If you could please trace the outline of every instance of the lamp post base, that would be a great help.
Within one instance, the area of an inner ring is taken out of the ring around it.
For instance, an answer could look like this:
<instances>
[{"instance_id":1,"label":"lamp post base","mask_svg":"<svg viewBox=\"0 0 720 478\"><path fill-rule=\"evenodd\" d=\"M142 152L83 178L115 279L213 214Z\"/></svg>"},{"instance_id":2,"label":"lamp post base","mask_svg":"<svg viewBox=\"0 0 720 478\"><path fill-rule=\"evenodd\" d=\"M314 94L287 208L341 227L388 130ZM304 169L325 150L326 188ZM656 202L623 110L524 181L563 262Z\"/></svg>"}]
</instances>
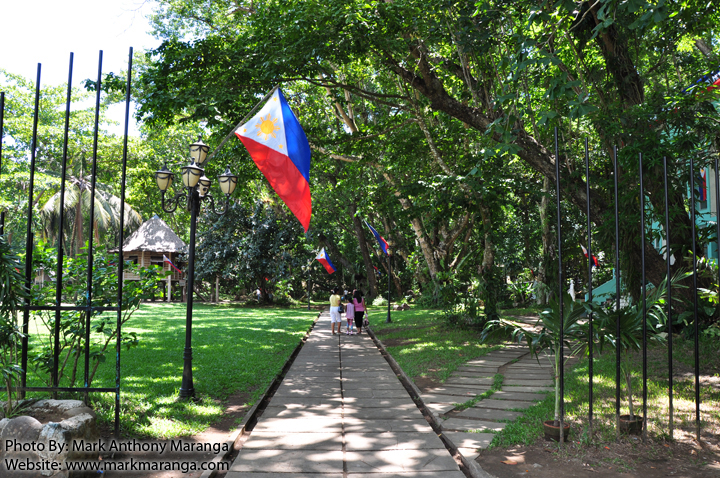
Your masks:
<instances>
[{"instance_id":1,"label":"lamp post base","mask_svg":"<svg viewBox=\"0 0 720 478\"><path fill-rule=\"evenodd\" d=\"M184 365L182 381L179 393L179 398L183 399L188 398L194 398L194 389L192 373L192 348L186 347L184 350L183 357Z\"/></svg>"}]
</instances>

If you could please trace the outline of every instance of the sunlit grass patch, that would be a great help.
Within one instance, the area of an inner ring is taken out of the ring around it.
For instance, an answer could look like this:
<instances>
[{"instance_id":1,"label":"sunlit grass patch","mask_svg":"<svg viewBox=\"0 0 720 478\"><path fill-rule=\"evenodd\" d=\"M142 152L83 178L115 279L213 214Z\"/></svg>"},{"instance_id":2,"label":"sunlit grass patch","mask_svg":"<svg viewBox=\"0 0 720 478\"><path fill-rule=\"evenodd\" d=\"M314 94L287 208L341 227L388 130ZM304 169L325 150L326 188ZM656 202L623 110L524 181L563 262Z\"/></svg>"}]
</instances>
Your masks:
<instances>
[{"instance_id":1,"label":"sunlit grass patch","mask_svg":"<svg viewBox=\"0 0 720 478\"><path fill-rule=\"evenodd\" d=\"M374 331L407 375L413 380L422 377L438 381L446 381L454 371L465 362L484 355L501 347L497 345L480 343L478 333L471 330L449 328L440 318L442 311L425 309L412 309L405 311L392 312L392 323L385 323L387 310L370 311L370 322Z\"/></svg>"},{"instance_id":2,"label":"sunlit grass patch","mask_svg":"<svg viewBox=\"0 0 720 478\"><path fill-rule=\"evenodd\" d=\"M252 405L279 372L316 317L318 311L308 311L304 308L249 308L226 305L195 304L193 311L192 343L193 353L193 384L199 401L177 400L182 379L186 315L185 304L144 303L123 330L138 333L139 346L121 352L121 426L123 434L130 436L165 438L197 434L220 419L225 409L223 402L231 393L246 393L251 397L248 405ZM91 399L101 422L111 427L114 419L114 393L91 394ZM115 383L114 347L99 368L91 387L113 387ZM28 381L30 386L44 386L42 378L31 374ZM78 370L79 379L74 386L82 385L83 359ZM66 375L61 385L68 386Z\"/></svg>"}]
</instances>

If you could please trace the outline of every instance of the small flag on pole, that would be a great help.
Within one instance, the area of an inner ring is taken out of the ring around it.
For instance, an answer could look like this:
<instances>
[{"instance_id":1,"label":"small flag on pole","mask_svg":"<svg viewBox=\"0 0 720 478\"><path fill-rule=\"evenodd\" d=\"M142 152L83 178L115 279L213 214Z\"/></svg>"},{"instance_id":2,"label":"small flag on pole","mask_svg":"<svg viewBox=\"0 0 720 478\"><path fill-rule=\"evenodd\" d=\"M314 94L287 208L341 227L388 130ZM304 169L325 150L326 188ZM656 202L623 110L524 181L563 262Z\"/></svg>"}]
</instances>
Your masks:
<instances>
[{"instance_id":1,"label":"small flag on pole","mask_svg":"<svg viewBox=\"0 0 720 478\"><path fill-rule=\"evenodd\" d=\"M707 189L706 172L706 168L701 168L698 180L699 184L698 185L698 201L707 201Z\"/></svg>"},{"instance_id":2,"label":"small flag on pole","mask_svg":"<svg viewBox=\"0 0 720 478\"><path fill-rule=\"evenodd\" d=\"M371 230L384 254L388 255L388 245L385 239L371 226L366 222L368 221L364 221L367 227Z\"/></svg>"},{"instance_id":3,"label":"small flag on pole","mask_svg":"<svg viewBox=\"0 0 720 478\"><path fill-rule=\"evenodd\" d=\"M179 273L182 273L182 271L173 264L169 258L164 255L163 256L163 261L167 263L172 267Z\"/></svg>"},{"instance_id":4,"label":"small flag on pole","mask_svg":"<svg viewBox=\"0 0 720 478\"><path fill-rule=\"evenodd\" d=\"M253 160L275 191L297 218L307 232L311 218L312 206L309 182L309 175L311 156L308 140L300 124L279 88L271 96L268 101L254 117L236 129L235 133L245 146Z\"/></svg>"},{"instance_id":5,"label":"small flag on pole","mask_svg":"<svg viewBox=\"0 0 720 478\"><path fill-rule=\"evenodd\" d=\"M594 255L592 255L592 266L594 267L598 267L598 260L596 256ZM588 256L588 252L586 248L582 245L581 245L584 255L587 259Z\"/></svg>"},{"instance_id":6,"label":"small flag on pole","mask_svg":"<svg viewBox=\"0 0 720 478\"><path fill-rule=\"evenodd\" d=\"M326 252L323 247L316 257L316 261L317 259L325 268L328 274L332 274L336 269Z\"/></svg>"}]
</instances>

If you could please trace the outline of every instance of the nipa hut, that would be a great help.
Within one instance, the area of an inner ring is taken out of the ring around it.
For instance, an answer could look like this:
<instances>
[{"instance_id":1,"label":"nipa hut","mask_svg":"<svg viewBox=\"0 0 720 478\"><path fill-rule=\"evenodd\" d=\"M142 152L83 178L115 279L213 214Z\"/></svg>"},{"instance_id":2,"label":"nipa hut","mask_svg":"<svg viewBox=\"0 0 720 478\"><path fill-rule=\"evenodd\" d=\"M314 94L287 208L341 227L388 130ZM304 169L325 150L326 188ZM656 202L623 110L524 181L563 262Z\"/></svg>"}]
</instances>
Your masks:
<instances>
[{"instance_id":1,"label":"nipa hut","mask_svg":"<svg viewBox=\"0 0 720 478\"><path fill-rule=\"evenodd\" d=\"M166 297L169 302L173 285L185 286L185 281L182 274L178 272L169 263L164 260L164 256L181 269L177 258L179 254L187 251L187 246L159 216L155 215L151 219L145 222L131 235L127 238L123 245L123 257L125 261L130 261L142 267L147 267L155 265L162 267L162 271L172 271L171 275L167 277L167 288ZM140 278L135 274L124 272L124 280L137 280Z\"/></svg>"}]
</instances>

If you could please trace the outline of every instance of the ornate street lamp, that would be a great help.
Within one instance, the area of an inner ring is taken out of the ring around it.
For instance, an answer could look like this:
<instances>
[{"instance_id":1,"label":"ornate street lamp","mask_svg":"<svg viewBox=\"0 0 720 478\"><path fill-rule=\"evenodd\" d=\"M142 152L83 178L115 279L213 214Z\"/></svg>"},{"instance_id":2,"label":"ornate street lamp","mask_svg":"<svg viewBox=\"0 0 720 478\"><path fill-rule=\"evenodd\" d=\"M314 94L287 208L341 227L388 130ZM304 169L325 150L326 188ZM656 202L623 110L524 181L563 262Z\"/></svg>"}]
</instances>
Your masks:
<instances>
[{"instance_id":1,"label":"ornate street lamp","mask_svg":"<svg viewBox=\"0 0 720 478\"><path fill-rule=\"evenodd\" d=\"M192 349L191 345L194 280L194 269L197 217L199 213L201 203L207 200L210 211L219 216L225 214L229 207L229 198L234 190L237 183L237 177L231 173L228 166L225 172L218 178L221 190L225 195L225 204L221 211L216 211L214 198L208 193L212 182L205 176L203 166L210 148L199 139L189 146L191 163L181 169L181 176L185 190L166 200L165 196L166 192L173 183L174 175L165 165L155 173L155 179L161 192L162 210L168 213L175 212L182 199L191 214L190 241L188 259L187 284L188 290L186 318L186 337L183 358L184 364L182 381L179 394L180 398L189 398L194 396L194 390L192 374Z\"/></svg>"}]
</instances>

